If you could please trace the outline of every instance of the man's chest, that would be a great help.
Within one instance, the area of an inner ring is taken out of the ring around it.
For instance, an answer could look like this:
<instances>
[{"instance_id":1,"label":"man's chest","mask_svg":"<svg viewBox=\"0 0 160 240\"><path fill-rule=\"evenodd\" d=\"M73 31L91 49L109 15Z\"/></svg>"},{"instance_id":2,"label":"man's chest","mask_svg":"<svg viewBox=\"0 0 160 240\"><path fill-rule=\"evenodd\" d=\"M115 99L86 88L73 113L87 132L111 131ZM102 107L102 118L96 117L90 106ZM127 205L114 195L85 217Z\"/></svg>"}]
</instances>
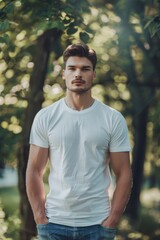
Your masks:
<instances>
[{"instance_id":1,"label":"man's chest","mask_svg":"<svg viewBox=\"0 0 160 240\"><path fill-rule=\"evenodd\" d=\"M53 121L53 123L48 130L48 135L49 143L51 148L56 148L61 146L66 147L71 147L69 146L76 147L78 144L81 148L84 145L105 149L107 148L110 140L110 134L109 129L107 129L105 122L101 121L97 118L94 117L86 118L82 116L78 117L78 116L72 118L67 116L62 116L64 117L55 122L55 125Z\"/></svg>"}]
</instances>

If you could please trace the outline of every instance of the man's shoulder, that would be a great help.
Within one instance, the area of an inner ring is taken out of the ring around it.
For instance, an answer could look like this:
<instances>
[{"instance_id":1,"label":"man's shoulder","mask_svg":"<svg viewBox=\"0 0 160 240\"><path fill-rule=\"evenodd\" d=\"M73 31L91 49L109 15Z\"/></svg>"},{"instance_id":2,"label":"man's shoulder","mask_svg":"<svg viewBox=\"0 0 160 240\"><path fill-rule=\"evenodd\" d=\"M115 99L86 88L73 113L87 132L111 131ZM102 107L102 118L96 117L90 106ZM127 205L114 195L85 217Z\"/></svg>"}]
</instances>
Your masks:
<instances>
[{"instance_id":1,"label":"man's shoulder","mask_svg":"<svg viewBox=\"0 0 160 240\"><path fill-rule=\"evenodd\" d=\"M38 118L39 117L42 117L43 115L44 118L50 116L48 115L52 115L57 109L58 108L59 108L61 103L61 99L55 102L50 105L43 108L36 114Z\"/></svg>"},{"instance_id":2,"label":"man's shoulder","mask_svg":"<svg viewBox=\"0 0 160 240\"><path fill-rule=\"evenodd\" d=\"M117 115L121 115L121 113L117 110L114 108L110 106L105 103L98 101L97 101L99 105L99 108L101 108L101 110L105 112L106 114L110 114L113 115L111 114Z\"/></svg>"}]
</instances>

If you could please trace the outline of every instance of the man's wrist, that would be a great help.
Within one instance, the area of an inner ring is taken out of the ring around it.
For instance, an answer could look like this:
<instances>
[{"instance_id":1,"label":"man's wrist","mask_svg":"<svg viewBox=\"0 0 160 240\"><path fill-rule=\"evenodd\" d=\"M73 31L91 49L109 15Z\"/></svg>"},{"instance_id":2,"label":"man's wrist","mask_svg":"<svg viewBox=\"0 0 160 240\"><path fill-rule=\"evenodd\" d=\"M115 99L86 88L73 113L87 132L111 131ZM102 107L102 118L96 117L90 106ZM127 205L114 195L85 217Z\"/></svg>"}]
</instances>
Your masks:
<instances>
[{"instance_id":1,"label":"man's wrist","mask_svg":"<svg viewBox=\"0 0 160 240\"><path fill-rule=\"evenodd\" d=\"M34 214L34 217L36 224L45 224L49 221L48 220L45 213L39 212L41 213L36 212L38 213Z\"/></svg>"},{"instance_id":2,"label":"man's wrist","mask_svg":"<svg viewBox=\"0 0 160 240\"><path fill-rule=\"evenodd\" d=\"M44 218L39 218L35 219L36 224L44 224L48 223L48 220L46 216L42 217Z\"/></svg>"},{"instance_id":3,"label":"man's wrist","mask_svg":"<svg viewBox=\"0 0 160 240\"><path fill-rule=\"evenodd\" d=\"M120 216L115 216L111 215L109 216L102 222L102 226L107 227L113 228L117 227L118 224L120 220Z\"/></svg>"}]
</instances>

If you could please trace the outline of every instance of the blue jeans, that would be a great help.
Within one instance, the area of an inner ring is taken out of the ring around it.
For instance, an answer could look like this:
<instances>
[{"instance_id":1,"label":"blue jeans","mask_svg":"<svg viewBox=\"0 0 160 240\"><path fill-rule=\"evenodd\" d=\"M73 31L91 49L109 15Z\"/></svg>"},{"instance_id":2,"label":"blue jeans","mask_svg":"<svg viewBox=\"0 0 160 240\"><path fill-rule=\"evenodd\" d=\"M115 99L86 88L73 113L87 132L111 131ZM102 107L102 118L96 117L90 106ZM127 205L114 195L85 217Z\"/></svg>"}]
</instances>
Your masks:
<instances>
[{"instance_id":1,"label":"blue jeans","mask_svg":"<svg viewBox=\"0 0 160 240\"><path fill-rule=\"evenodd\" d=\"M116 229L112 228L107 228L100 225L96 225L84 227L73 227L56 224L52 223L47 223L49 224L38 224L37 227L39 240L114 240L115 235L116 233Z\"/></svg>"}]
</instances>

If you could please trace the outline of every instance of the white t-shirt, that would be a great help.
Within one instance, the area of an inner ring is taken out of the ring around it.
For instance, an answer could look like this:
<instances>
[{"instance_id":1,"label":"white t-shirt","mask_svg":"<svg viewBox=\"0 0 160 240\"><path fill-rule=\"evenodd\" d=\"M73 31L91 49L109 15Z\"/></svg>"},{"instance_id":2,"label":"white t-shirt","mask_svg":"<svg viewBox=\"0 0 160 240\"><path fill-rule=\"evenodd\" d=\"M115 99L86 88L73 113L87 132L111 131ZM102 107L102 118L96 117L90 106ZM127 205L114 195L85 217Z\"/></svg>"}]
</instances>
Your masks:
<instances>
[{"instance_id":1,"label":"white t-shirt","mask_svg":"<svg viewBox=\"0 0 160 240\"><path fill-rule=\"evenodd\" d=\"M34 144L41 147L49 148L50 168L49 182L50 190L47 196L46 203L46 214L50 222L71 226L87 226L101 223L109 214L110 210L110 205L108 193L108 189L110 184L110 174L108 164L107 155L108 151L115 152L130 151L130 146L128 136L128 131L124 117L119 112L96 100L94 102L92 106L81 111L77 111L72 109L67 106L63 98L55 103L39 111L34 120L32 127L30 139L30 144Z\"/></svg>"}]
</instances>

